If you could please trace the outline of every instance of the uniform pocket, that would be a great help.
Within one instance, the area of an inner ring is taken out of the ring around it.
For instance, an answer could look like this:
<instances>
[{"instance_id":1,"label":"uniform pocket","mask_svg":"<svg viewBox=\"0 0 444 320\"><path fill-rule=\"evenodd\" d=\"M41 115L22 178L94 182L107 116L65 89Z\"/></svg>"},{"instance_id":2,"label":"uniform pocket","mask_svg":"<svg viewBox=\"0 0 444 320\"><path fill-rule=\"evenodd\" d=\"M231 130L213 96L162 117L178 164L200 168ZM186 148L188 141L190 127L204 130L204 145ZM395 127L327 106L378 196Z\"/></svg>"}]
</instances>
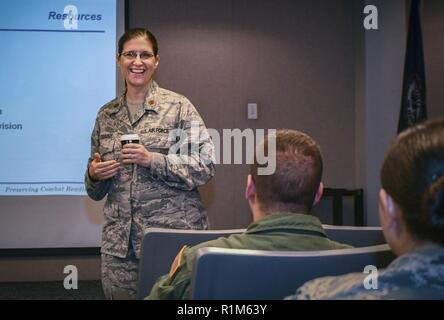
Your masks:
<instances>
[{"instance_id":1,"label":"uniform pocket","mask_svg":"<svg viewBox=\"0 0 444 320\"><path fill-rule=\"evenodd\" d=\"M107 201L105 204L104 209L104 214L105 218L115 218L119 217L119 208L118 204L112 203Z\"/></svg>"},{"instance_id":2,"label":"uniform pocket","mask_svg":"<svg viewBox=\"0 0 444 320\"><path fill-rule=\"evenodd\" d=\"M152 152L156 152L164 154L168 154L169 149L172 144L176 142L174 141L170 141L169 138L169 134L167 133L141 133L140 135L141 139L141 143L145 146L146 149Z\"/></svg>"},{"instance_id":3,"label":"uniform pocket","mask_svg":"<svg viewBox=\"0 0 444 320\"><path fill-rule=\"evenodd\" d=\"M106 161L116 159L115 150L115 139L112 137L108 137L104 138L101 138L99 151L102 159L102 161Z\"/></svg>"},{"instance_id":4,"label":"uniform pocket","mask_svg":"<svg viewBox=\"0 0 444 320\"><path fill-rule=\"evenodd\" d=\"M145 226L179 229L185 229L189 228L189 224L187 222L184 211L180 209L181 205L176 203L174 198L160 198L162 199L153 200L143 205L142 204L140 218Z\"/></svg>"}]
</instances>

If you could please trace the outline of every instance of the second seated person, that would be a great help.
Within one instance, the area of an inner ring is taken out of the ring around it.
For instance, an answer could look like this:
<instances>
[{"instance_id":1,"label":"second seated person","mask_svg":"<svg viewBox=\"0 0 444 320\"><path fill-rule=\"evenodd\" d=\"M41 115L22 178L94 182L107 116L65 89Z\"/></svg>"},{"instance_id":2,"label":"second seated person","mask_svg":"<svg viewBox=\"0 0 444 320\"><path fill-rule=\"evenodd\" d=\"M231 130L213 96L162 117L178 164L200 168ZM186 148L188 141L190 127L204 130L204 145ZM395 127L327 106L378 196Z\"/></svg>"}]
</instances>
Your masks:
<instances>
[{"instance_id":1,"label":"second seated person","mask_svg":"<svg viewBox=\"0 0 444 320\"><path fill-rule=\"evenodd\" d=\"M87 193L93 200L100 200L108 195L104 208L104 220L101 251L102 255L102 284L106 298L135 298L141 245L144 230L148 227L160 227L180 229L208 229L208 220L197 187L206 184L214 174L214 146L203 121L193 105L186 97L159 87L152 77L159 64L157 39L147 30L138 28L129 30L119 39L117 62L126 84L126 90L122 95L103 106L98 113L91 138L91 153L85 178ZM129 143L122 146L120 139L125 134L138 134L139 143ZM182 151L175 153L168 152L172 146Z\"/></svg>"},{"instance_id":2,"label":"second seated person","mask_svg":"<svg viewBox=\"0 0 444 320\"><path fill-rule=\"evenodd\" d=\"M237 249L292 251L325 250L350 248L350 246L333 241L328 238L318 218L311 214L312 208L321 198L323 191L323 185L321 181L323 168L322 158L319 146L312 138L301 132L293 130L278 130L275 137L276 147L276 171L270 175L260 175L261 166L256 159L251 166L251 174L248 176L245 197L249 204L253 220L244 233L233 235L227 238L223 237L191 247L184 246L178 254L172 264L170 273L160 277L153 287L150 294L146 299L154 300L161 299L192 299L191 279L193 260L198 249L204 247L215 247ZM263 150L273 150L268 148L271 136L264 140Z\"/></svg>"}]
</instances>

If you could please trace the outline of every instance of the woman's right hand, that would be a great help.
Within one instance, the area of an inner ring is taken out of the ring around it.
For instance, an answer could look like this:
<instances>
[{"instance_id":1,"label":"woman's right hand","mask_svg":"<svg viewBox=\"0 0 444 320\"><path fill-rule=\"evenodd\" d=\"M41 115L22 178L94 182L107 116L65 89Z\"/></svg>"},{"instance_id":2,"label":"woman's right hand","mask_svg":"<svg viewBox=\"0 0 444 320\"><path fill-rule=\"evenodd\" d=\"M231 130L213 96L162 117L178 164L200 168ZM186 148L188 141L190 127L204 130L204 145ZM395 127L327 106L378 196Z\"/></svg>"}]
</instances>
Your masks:
<instances>
[{"instance_id":1,"label":"woman's right hand","mask_svg":"<svg viewBox=\"0 0 444 320\"><path fill-rule=\"evenodd\" d=\"M102 161L101 157L99 153L95 153L94 158L91 162L88 169L89 176L94 180L106 180L111 178L117 174L120 169L120 163L115 160Z\"/></svg>"}]
</instances>

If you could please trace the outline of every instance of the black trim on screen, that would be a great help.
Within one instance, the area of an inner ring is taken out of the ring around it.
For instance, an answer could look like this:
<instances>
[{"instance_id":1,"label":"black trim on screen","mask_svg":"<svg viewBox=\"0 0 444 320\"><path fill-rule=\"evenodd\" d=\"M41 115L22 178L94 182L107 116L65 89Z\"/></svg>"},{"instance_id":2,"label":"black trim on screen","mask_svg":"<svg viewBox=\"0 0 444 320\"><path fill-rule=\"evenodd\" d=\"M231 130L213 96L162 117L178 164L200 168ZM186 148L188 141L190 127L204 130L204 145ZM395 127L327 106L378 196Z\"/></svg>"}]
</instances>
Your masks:
<instances>
[{"instance_id":1,"label":"black trim on screen","mask_svg":"<svg viewBox=\"0 0 444 320\"><path fill-rule=\"evenodd\" d=\"M0 258L9 257L33 257L66 256L100 256L100 247L76 247L74 248L44 248L6 249L0 249Z\"/></svg>"}]
</instances>

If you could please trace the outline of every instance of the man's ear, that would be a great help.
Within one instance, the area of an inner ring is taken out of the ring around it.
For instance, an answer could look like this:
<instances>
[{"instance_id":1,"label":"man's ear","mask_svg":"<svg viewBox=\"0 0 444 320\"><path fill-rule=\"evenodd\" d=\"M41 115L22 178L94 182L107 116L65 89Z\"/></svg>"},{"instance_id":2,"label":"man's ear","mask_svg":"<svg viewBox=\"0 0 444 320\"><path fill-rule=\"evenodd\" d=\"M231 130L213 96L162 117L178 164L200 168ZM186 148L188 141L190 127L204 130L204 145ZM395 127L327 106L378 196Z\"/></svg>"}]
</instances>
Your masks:
<instances>
[{"instance_id":1,"label":"man's ear","mask_svg":"<svg viewBox=\"0 0 444 320\"><path fill-rule=\"evenodd\" d=\"M322 182L320 182L318 189L315 195L315 198L313 204L314 205L318 203L320 201L323 194L324 187Z\"/></svg>"},{"instance_id":2,"label":"man's ear","mask_svg":"<svg viewBox=\"0 0 444 320\"><path fill-rule=\"evenodd\" d=\"M246 200L255 200L256 193L256 189L253 178L252 177L250 173L247 178L247 183L245 192L245 196Z\"/></svg>"}]
</instances>

